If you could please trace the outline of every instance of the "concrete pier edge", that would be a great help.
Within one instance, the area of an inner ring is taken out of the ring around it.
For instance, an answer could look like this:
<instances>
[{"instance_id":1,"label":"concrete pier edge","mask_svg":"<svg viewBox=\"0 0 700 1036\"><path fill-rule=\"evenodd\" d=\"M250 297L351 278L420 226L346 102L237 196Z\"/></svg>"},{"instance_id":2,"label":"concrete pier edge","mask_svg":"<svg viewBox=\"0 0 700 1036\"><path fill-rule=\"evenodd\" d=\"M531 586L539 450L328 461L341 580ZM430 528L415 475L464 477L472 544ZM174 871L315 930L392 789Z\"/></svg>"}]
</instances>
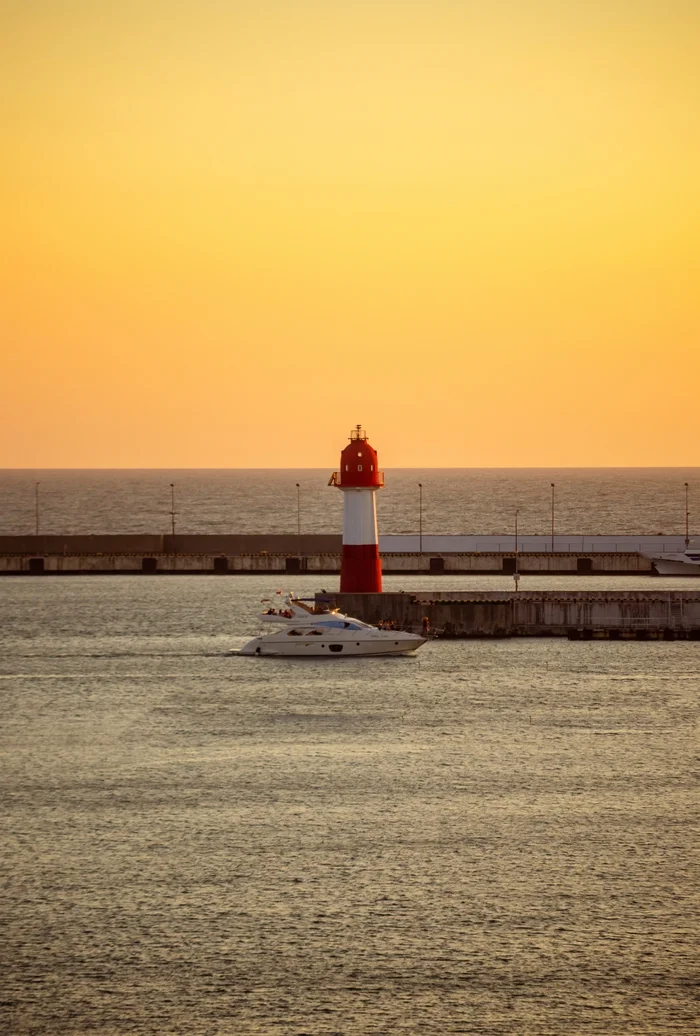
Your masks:
<instances>
[{"instance_id":1,"label":"concrete pier edge","mask_svg":"<svg viewBox=\"0 0 700 1036\"><path fill-rule=\"evenodd\" d=\"M130 534L126 535L70 535L0 536L0 575L184 574L245 574L296 575L305 573L323 576L339 573L342 547L340 535L295 534L217 535L180 534L172 535ZM481 542L478 537L455 536L425 537L425 550L405 549L417 537L392 535L380 538L386 543L380 552L385 575L513 575L517 567L520 575L655 575L651 559L640 549L646 542L655 543L660 537L581 538L581 550L566 549L576 537L560 537L554 542L555 550L542 549L549 537L527 537L541 549L513 550L508 537L481 537L485 542L506 545L509 549L449 550L430 549L431 542L450 545ZM660 546L681 549L677 536L659 540Z\"/></svg>"},{"instance_id":2,"label":"concrete pier edge","mask_svg":"<svg viewBox=\"0 0 700 1036\"><path fill-rule=\"evenodd\" d=\"M427 618L429 628L439 638L496 638L553 636L579 640L700 640L700 590L575 591L442 591L436 589L429 591L385 592L381 594L343 594L317 595L318 603L332 601L343 612L375 625L381 621L391 621L399 628L420 630Z\"/></svg>"},{"instance_id":3,"label":"concrete pier edge","mask_svg":"<svg viewBox=\"0 0 700 1036\"><path fill-rule=\"evenodd\" d=\"M333 553L316 554L263 552L255 554L160 553L156 552L130 553L32 553L0 554L0 576L22 575L169 574L246 574L293 575L304 574L335 575L340 572L341 555ZM516 556L511 553L444 554L435 556L402 553L381 555L384 575L429 575L443 578L452 575L513 575L516 570ZM618 552L614 554L518 554L517 569L521 575L655 575L651 561L641 555Z\"/></svg>"}]
</instances>

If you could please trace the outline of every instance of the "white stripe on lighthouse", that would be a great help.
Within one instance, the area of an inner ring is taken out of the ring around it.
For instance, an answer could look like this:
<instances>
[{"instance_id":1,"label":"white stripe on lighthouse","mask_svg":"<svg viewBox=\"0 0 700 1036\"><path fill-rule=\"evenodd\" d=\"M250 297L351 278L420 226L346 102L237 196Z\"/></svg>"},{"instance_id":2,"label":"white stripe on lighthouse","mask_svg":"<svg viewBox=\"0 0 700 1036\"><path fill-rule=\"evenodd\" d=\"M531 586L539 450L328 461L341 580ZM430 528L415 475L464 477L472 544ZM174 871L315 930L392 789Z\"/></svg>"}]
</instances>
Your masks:
<instances>
[{"instance_id":1,"label":"white stripe on lighthouse","mask_svg":"<svg viewBox=\"0 0 700 1036\"><path fill-rule=\"evenodd\" d=\"M349 488L343 490L344 501L343 516L343 545L366 545L378 543L378 536L375 499L375 491L371 489L363 489Z\"/></svg>"}]
</instances>

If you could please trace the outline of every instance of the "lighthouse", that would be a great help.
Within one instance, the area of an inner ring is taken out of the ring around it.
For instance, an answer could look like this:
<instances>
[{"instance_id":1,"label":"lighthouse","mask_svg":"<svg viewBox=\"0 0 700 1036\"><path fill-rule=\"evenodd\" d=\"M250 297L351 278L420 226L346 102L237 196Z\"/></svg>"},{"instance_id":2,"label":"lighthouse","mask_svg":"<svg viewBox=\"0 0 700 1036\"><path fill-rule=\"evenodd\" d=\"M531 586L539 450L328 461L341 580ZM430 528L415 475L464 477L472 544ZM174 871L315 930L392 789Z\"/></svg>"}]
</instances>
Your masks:
<instances>
[{"instance_id":1,"label":"lighthouse","mask_svg":"<svg viewBox=\"0 0 700 1036\"><path fill-rule=\"evenodd\" d=\"M382 592L381 564L379 554L375 496L377 490L384 486L384 474L378 470L377 455L360 424L351 433L349 444L342 450L339 470L333 473L328 483L343 492L343 539L340 587L340 592Z\"/></svg>"}]
</instances>

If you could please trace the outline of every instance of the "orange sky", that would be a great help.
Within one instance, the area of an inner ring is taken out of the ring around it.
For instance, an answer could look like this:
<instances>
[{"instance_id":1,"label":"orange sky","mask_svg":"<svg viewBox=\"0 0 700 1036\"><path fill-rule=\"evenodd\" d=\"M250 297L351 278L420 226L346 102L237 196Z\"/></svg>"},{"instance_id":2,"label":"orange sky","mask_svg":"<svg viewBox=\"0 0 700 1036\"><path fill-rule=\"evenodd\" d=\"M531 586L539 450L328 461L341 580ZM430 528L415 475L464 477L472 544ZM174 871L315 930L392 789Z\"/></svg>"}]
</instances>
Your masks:
<instances>
[{"instance_id":1,"label":"orange sky","mask_svg":"<svg viewBox=\"0 0 700 1036\"><path fill-rule=\"evenodd\" d=\"M700 5L689 0L495 0L487 5L454 0L235 0L10 0L0 6L4 136L1 206L3 389L0 413L0 467L322 466L334 462L352 424L363 422L387 466L697 465L700 436L700 184L699 81Z\"/></svg>"}]
</instances>

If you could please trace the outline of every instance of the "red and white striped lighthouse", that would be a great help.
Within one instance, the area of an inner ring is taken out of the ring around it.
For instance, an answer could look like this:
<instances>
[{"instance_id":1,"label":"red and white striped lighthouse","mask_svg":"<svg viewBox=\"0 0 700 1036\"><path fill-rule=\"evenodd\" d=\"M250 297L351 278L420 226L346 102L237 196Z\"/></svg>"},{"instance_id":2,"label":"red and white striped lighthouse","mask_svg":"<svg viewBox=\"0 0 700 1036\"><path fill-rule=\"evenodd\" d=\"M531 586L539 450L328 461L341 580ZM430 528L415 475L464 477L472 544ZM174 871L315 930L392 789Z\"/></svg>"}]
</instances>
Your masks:
<instances>
[{"instance_id":1,"label":"red and white striped lighthouse","mask_svg":"<svg viewBox=\"0 0 700 1036\"><path fill-rule=\"evenodd\" d=\"M382 592L381 562L379 555L375 494L384 485L384 474L378 470L377 453L369 444L366 434L358 424L351 434L349 443L341 453L340 470L333 473L329 482L344 493L343 528L343 543L340 586L340 592Z\"/></svg>"}]
</instances>

